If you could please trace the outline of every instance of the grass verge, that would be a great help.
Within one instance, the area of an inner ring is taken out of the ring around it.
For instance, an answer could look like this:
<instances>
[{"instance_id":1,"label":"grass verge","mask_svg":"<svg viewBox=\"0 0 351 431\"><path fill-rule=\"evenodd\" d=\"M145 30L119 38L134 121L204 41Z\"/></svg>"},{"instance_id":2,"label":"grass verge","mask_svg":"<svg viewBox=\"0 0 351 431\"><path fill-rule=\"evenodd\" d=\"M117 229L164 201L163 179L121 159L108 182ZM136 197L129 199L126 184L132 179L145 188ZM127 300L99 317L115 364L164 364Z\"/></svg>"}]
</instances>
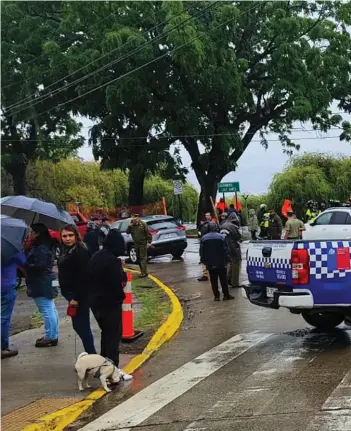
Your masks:
<instances>
[{"instance_id":1,"label":"grass verge","mask_svg":"<svg viewBox=\"0 0 351 431\"><path fill-rule=\"evenodd\" d=\"M135 327L139 330L145 331L158 329L160 326L166 319L172 311L172 306L167 295L165 294L164 290L159 287L149 279L145 279L139 280L133 280L133 292L140 302L140 312L138 312L135 321Z\"/></svg>"}]
</instances>

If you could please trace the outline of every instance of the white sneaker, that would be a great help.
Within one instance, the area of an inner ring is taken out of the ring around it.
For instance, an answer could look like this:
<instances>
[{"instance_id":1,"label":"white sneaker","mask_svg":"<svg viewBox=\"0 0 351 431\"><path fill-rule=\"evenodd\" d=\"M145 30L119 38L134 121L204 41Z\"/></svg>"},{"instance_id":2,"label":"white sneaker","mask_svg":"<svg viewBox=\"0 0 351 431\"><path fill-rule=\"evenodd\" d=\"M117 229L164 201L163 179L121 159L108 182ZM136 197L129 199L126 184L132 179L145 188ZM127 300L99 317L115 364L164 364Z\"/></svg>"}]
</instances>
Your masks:
<instances>
[{"instance_id":1,"label":"white sneaker","mask_svg":"<svg viewBox=\"0 0 351 431\"><path fill-rule=\"evenodd\" d=\"M124 381L128 381L133 379L133 376L125 373L123 370L119 369L120 377L121 380Z\"/></svg>"}]
</instances>

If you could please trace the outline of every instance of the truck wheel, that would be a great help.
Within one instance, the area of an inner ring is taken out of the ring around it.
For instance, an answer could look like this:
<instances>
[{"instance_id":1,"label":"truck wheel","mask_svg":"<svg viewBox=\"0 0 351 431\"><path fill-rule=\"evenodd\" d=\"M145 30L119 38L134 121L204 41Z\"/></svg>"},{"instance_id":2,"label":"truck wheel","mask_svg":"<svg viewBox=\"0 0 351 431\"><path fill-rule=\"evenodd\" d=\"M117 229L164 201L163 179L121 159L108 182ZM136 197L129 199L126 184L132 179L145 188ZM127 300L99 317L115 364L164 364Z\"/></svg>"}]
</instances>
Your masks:
<instances>
[{"instance_id":1,"label":"truck wheel","mask_svg":"<svg viewBox=\"0 0 351 431\"><path fill-rule=\"evenodd\" d=\"M336 327L341 324L344 320L344 315L339 313L325 312L314 313L306 312L302 312L302 316L307 323L319 329L328 330L332 329Z\"/></svg>"},{"instance_id":2,"label":"truck wheel","mask_svg":"<svg viewBox=\"0 0 351 431\"><path fill-rule=\"evenodd\" d=\"M129 254L129 259L131 263L136 264L138 261L136 250L134 246L131 246L129 249L128 256Z\"/></svg>"}]
</instances>

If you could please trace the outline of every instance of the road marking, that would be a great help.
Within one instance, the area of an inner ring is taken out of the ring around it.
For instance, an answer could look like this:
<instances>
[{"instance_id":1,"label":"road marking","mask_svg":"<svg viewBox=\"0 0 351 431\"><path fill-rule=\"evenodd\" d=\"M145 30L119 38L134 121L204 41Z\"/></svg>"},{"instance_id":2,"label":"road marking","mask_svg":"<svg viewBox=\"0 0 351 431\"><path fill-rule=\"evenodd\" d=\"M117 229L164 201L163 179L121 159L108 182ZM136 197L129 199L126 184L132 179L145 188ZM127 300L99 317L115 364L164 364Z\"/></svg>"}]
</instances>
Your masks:
<instances>
[{"instance_id":1,"label":"road marking","mask_svg":"<svg viewBox=\"0 0 351 431\"><path fill-rule=\"evenodd\" d=\"M308 348L304 347L304 343L306 339L297 339L290 341L285 349L281 352L276 354L269 360L263 364L243 381L240 386L233 391L229 392L193 422L186 427L183 431L204 431L211 428L203 427L207 419L215 420L216 419L239 417L243 415L254 416L259 415L266 410L268 405L275 402L281 388L281 382L285 380L290 379L309 364L310 357L311 353L322 351L325 344L325 337L321 336L317 337L313 335L314 343L314 348ZM320 340L319 344L316 343Z\"/></svg>"},{"instance_id":2,"label":"road marking","mask_svg":"<svg viewBox=\"0 0 351 431\"><path fill-rule=\"evenodd\" d=\"M323 405L320 412L315 417L308 426L307 431L351 431L351 371L349 371L327 399Z\"/></svg>"},{"instance_id":3,"label":"road marking","mask_svg":"<svg viewBox=\"0 0 351 431\"><path fill-rule=\"evenodd\" d=\"M128 431L132 428L139 425L164 407L189 390L200 382L226 365L250 349L263 341L267 340L272 334L254 333L235 336L194 359L176 370L160 379L138 393L123 403L119 405L89 424L82 428L81 431L101 431L110 429Z\"/></svg>"}]
</instances>

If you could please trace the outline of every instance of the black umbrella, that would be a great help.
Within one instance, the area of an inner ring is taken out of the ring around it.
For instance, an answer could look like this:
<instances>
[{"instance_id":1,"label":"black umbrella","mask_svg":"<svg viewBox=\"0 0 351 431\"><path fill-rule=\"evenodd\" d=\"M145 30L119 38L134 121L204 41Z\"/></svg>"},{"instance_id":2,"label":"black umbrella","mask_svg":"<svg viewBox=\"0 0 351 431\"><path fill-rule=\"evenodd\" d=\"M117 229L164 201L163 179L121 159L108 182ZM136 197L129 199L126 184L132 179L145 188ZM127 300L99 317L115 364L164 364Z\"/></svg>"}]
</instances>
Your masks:
<instances>
[{"instance_id":1,"label":"black umbrella","mask_svg":"<svg viewBox=\"0 0 351 431\"><path fill-rule=\"evenodd\" d=\"M23 220L17 219L1 214L1 260L2 264L6 264L12 257L23 249L23 243L25 239L28 228L26 224Z\"/></svg>"}]
</instances>

